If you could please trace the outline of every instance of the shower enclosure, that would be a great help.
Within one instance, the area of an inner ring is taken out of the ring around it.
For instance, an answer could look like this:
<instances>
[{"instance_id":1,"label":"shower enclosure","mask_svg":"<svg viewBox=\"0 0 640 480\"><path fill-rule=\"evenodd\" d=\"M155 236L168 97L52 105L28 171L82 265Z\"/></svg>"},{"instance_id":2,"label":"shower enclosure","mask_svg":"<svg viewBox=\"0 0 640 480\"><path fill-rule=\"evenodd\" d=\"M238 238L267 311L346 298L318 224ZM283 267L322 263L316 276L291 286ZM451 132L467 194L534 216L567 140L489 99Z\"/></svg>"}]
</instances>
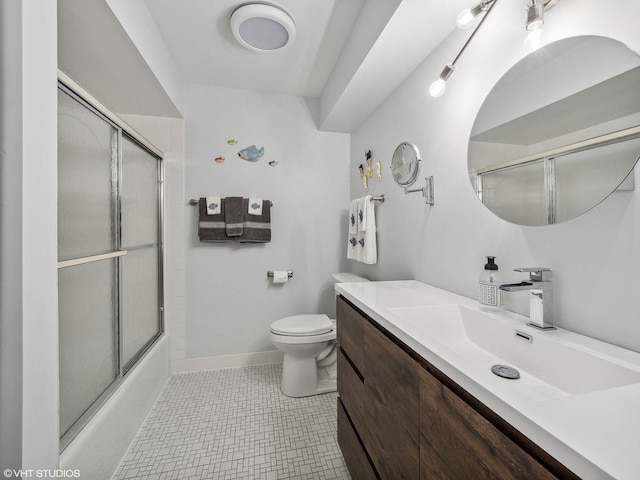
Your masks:
<instances>
[{"instance_id":1,"label":"shower enclosure","mask_svg":"<svg viewBox=\"0 0 640 480\"><path fill-rule=\"evenodd\" d=\"M60 408L61 449L65 448L163 332L162 225L162 153L72 81L61 73L58 92L58 276L59 308Z\"/></svg>"}]
</instances>

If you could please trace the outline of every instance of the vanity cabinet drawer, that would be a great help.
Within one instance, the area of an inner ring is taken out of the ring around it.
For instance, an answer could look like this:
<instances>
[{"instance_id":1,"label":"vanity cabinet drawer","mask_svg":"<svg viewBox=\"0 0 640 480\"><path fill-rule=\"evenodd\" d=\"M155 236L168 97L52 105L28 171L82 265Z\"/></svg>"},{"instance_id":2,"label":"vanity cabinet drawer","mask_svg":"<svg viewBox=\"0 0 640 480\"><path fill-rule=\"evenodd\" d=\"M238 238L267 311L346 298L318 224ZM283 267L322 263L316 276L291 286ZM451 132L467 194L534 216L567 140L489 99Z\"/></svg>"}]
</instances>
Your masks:
<instances>
[{"instance_id":1,"label":"vanity cabinet drawer","mask_svg":"<svg viewBox=\"0 0 640 480\"><path fill-rule=\"evenodd\" d=\"M435 479L490 478L505 480L551 480L557 478L447 387L425 370L420 371L420 479L425 480Z\"/></svg>"},{"instance_id":2,"label":"vanity cabinet drawer","mask_svg":"<svg viewBox=\"0 0 640 480\"><path fill-rule=\"evenodd\" d=\"M363 381L358 375L346 357L341 349L339 349L337 360L337 389L341 400L356 430L361 433L364 427L363 418L363 409L364 385Z\"/></svg>"},{"instance_id":3,"label":"vanity cabinet drawer","mask_svg":"<svg viewBox=\"0 0 640 480\"><path fill-rule=\"evenodd\" d=\"M336 305L337 321L337 339L344 352L361 375L364 370L363 344L364 340L363 326L367 319L342 297L338 296Z\"/></svg>"},{"instance_id":4,"label":"vanity cabinet drawer","mask_svg":"<svg viewBox=\"0 0 640 480\"><path fill-rule=\"evenodd\" d=\"M419 398L420 366L407 354L372 323L367 322L364 327L365 372L364 419L365 426L363 440L374 467L382 480L419 480Z\"/></svg>"},{"instance_id":5,"label":"vanity cabinet drawer","mask_svg":"<svg viewBox=\"0 0 640 480\"><path fill-rule=\"evenodd\" d=\"M338 399L337 416L337 424L338 422L337 433L338 443L342 452L350 473L352 480L377 480L377 477L371 464L365 452L365 450L350 420L340 399Z\"/></svg>"}]
</instances>

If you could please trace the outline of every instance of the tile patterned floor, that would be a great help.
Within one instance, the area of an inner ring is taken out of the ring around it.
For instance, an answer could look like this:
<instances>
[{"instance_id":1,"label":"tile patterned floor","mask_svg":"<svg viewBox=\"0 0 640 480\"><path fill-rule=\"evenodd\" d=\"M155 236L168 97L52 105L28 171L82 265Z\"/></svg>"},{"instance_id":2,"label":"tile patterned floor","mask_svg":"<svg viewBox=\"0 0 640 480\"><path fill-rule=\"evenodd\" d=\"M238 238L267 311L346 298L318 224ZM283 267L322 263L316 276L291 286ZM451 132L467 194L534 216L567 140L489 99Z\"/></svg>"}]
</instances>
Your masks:
<instances>
[{"instance_id":1,"label":"tile patterned floor","mask_svg":"<svg viewBox=\"0 0 640 480\"><path fill-rule=\"evenodd\" d=\"M336 394L332 393L297 399L286 397L279 391L282 366L278 364L183 374L173 377L165 387L148 418L135 439L112 480L148 479L153 480L193 480L210 479L221 480L350 479L336 440Z\"/></svg>"}]
</instances>

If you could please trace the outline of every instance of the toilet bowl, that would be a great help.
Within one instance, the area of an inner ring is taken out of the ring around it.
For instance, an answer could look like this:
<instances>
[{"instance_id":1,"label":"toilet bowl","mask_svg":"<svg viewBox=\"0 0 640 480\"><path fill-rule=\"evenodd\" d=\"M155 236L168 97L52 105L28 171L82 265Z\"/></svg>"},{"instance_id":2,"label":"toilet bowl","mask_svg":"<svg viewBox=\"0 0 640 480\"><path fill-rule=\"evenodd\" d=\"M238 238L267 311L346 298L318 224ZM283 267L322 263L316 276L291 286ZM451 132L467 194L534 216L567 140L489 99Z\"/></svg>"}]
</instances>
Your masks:
<instances>
[{"instance_id":1,"label":"toilet bowl","mask_svg":"<svg viewBox=\"0 0 640 480\"><path fill-rule=\"evenodd\" d=\"M301 397L336 391L336 364L337 358L336 327L335 321L323 314L307 314L283 318L272 323L270 337L274 346L284 354L281 387L281 391L286 395L292 397ZM339 273L332 275L337 283L364 281L368 280L353 274L343 273Z\"/></svg>"}]
</instances>

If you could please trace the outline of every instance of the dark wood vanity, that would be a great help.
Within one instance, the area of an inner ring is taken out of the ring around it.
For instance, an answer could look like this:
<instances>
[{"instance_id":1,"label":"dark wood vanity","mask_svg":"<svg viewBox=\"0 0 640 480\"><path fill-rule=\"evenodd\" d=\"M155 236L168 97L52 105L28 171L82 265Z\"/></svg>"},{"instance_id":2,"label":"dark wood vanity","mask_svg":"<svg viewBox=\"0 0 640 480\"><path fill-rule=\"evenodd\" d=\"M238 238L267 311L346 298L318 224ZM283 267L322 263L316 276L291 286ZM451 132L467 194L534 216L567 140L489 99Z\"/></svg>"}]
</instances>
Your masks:
<instances>
[{"instance_id":1,"label":"dark wood vanity","mask_svg":"<svg viewBox=\"0 0 640 480\"><path fill-rule=\"evenodd\" d=\"M520 480L579 479L576 475L400 341L343 297L337 296L337 336L340 347L338 357L338 441L353 480L370 479L392 480L469 479L479 478Z\"/></svg>"}]
</instances>

